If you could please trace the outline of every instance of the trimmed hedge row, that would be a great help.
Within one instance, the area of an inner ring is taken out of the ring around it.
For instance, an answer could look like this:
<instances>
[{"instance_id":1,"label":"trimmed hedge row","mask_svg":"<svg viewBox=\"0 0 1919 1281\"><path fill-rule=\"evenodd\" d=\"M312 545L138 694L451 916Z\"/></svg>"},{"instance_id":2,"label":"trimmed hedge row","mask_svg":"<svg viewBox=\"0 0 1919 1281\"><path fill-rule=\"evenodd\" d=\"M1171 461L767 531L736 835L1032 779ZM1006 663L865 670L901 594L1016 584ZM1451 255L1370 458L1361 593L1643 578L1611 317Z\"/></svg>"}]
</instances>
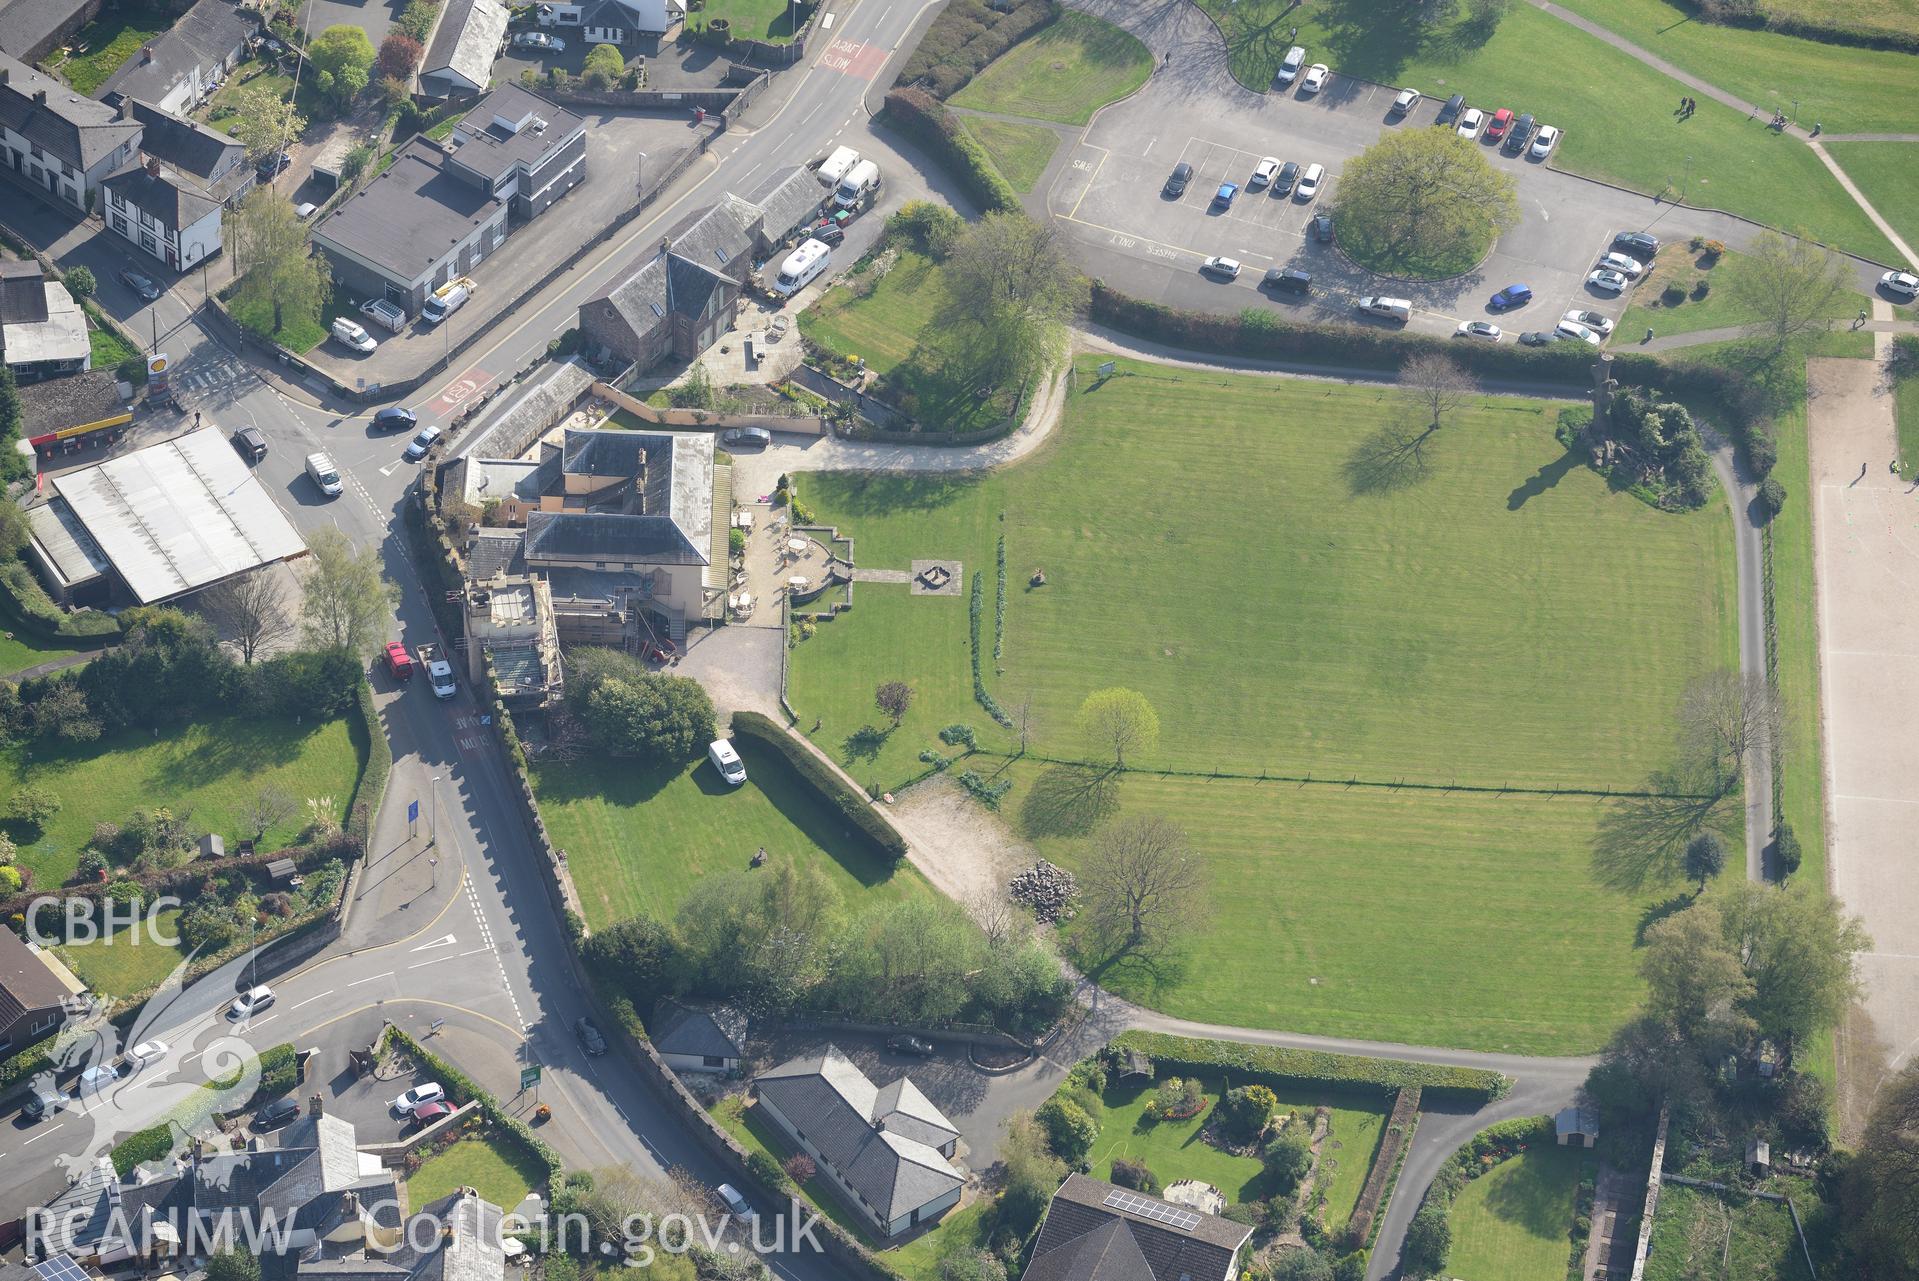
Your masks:
<instances>
[{"instance_id":1,"label":"trimmed hedge row","mask_svg":"<svg viewBox=\"0 0 1919 1281\"><path fill-rule=\"evenodd\" d=\"M1898 52L1919 53L1919 33L1887 31L1857 27L1788 12L1779 12L1756 0L1681 0L1682 5L1695 11L1706 21L1719 25L1793 36L1823 43Z\"/></svg>"},{"instance_id":2,"label":"trimmed hedge row","mask_svg":"<svg viewBox=\"0 0 1919 1281\"><path fill-rule=\"evenodd\" d=\"M887 94L882 114L892 124L933 152L934 158L957 177L966 193L986 211L1021 209L1019 198L976 140L962 128L958 119L940 101L920 88L894 89Z\"/></svg>"},{"instance_id":3,"label":"trimmed hedge row","mask_svg":"<svg viewBox=\"0 0 1919 1281\"><path fill-rule=\"evenodd\" d=\"M393 762L392 753L374 704L370 681L363 675L359 683L353 714L357 716L368 743L367 759L348 809L347 830L363 850L369 845L371 824L383 800Z\"/></svg>"},{"instance_id":4,"label":"trimmed hedge row","mask_svg":"<svg viewBox=\"0 0 1919 1281\"><path fill-rule=\"evenodd\" d=\"M563 1164L557 1152L534 1134L526 1124L502 1108L496 1099L471 1079L431 1052L400 1028L389 1024L385 1036L403 1047L428 1069L456 1102L476 1101L482 1114L503 1134L515 1143L545 1171L545 1182L549 1187L562 1172Z\"/></svg>"},{"instance_id":5,"label":"trimmed hedge row","mask_svg":"<svg viewBox=\"0 0 1919 1281\"><path fill-rule=\"evenodd\" d=\"M1417 1122L1422 1090L1417 1086L1409 1086L1398 1091L1380 1146L1354 1210L1345 1228L1346 1242L1351 1249L1369 1249L1374 1242L1378 1212L1395 1186Z\"/></svg>"},{"instance_id":6,"label":"trimmed hedge row","mask_svg":"<svg viewBox=\"0 0 1919 1281\"><path fill-rule=\"evenodd\" d=\"M923 87L940 99L948 98L1014 45L1058 18L1061 10L1056 0L1000 0L996 5L986 0L952 0L923 36L896 79L896 87Z\"/></svg>"},{"instance_id":7,"label":"trimmed hedge row","mask_svg":"<svg viewBox=\"0 0 1919 1281\"><path fill-rule=\"evenodd\" d=\"M735 712L733 719L733 733L766 747L780 755L793 769L829 806L844 814L881 854L896 863L907 855L906 843L896 830L874 810L868 798L856 791L774 721L757 712Z\"/></svg>"},{"instance_id":8,"label":"trimmed hedge row","mask_svg":"<svg viewBox=\"0 0 1919 1281\"><path fill-rule=\"evenodd\" d=\"M1430 1101L1482 1106L1504 1096L1512 1087L1512 1079L1493 1071L1189 1037L1135 1030L1122 1033L1112 1043L1115 1048L1139 1050L1158 1065L1184 1072L1230 1073L1234 1084L1263 1083L1278 1088L1315 1087L1384 1096L1409 1087L1421 1087Z\"/></svg>"},{"instance_id":9,"label":"trimmed hedge row","mask_svg":"<svg viewBox=\"0 0 1919 1281\"><path fill-rule=\"evenodd\" d=\"M60 608L44 590L29 568L17 559L0 564L0 613L10 617L17 627L51 639L80 642L99 641L117 637L120 629L116 618L104 612L88 609L70 613Z\"/></svg>"}]
</instances>

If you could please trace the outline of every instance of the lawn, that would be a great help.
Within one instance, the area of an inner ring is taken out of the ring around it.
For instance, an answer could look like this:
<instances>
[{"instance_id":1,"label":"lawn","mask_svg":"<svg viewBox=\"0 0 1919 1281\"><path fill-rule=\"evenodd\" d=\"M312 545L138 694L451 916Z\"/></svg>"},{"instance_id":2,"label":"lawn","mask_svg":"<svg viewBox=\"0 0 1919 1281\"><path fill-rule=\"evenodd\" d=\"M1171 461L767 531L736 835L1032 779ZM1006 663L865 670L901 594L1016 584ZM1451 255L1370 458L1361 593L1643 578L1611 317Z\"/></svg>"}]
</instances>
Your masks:
<instances>
[{"instance_id":1,"label":"lawn","mask_svg":"<svg viewBox=\"0 0 1919 1281\"><path fill-rule=\"evenodd\" d=\"M298 726L276 719L238 717L192 724L155 735L148 731L128 730L76 747L19 746L0 754L0 781L9 791L24 781L44 785L64 803L43 833L14 830L22 865L33 869L35 889L50 890L70 879L97 822L124 823L135 808L166 806L176 814L191 813L193 827L238 838L244 811L262 788L273 785L299 801L300 813L269 830L261 848L272 849L290 843L307 821L305 801L313 797L331 797L334 813L341 821L364 763L365 745L356 741L346 718L315 726Z\"/></svg>"},{"instance_id":2,"label":"lawn","mask_svg":"<svg viewBox=\"0 0 1919 1281\"><path fill-rule=\"evenodd\" d=\"M1489 36L1462 26L1427 28L1417 6L1388 7L1338 0L1285 12L1285 0L1203 0L1229 37L1234 74L1256 89L1269 84L1295 22L1311 57L1343 72L1382 83L1407 85L1443 99L1456 91L1482 107L1510 106L1567 127L1553 164L1649 193L1666 193L1787 229L1807 227L1816 238L1878 260L1889 260L1893 249L1804 144L1768 131L1764 122L1705 98L1685 121L1671 114L1685 88L1669 77L1529 4L1516 4ZM1874 55L1903 59L1905 84L1919 83L1919 60L1907 55ZM1618 8L1633 9L1659 0L1618 0ZM1607 126L1622 119L1634 121L1632 129ZM1714 36L1745 34L1714 26Z\"/></svg>"},{"instance_id":3,"label":"lawn","mask_svg":"<svg viewBox=\"0 0 1919 1281\"><path fill-rule=\"evenodd\" d=\"M849 902L870 896L897 898L925 892L925 884L910 866L890 867L854 838L842 819L806 788L780 759L745 742L740 745L750 782L738 788L727 787L703 756L697 764L666 772L643 769L628 761L601 759L535 764L532 775L541 810L556 845L566 851L590 927L598 928L643 912L669 918L702 876L744 868L761 847L772 861L795 860L824 869Z\"/></svg>"},{"instance_id":4,"label":"lawn","mask_svg":"<svg viewBox=\"0 0 1919 1281\"><path fill-rule=\"evenodd\" d=\"M817 5L809 0L707 0L699 15L702 25L716 19L729 20L734 37L787 43Z\"/></svg>"},{"instance_id":5,"label":"lawn","mask_svg":"<svg viewBox=\"0 0 1919 1281\"><path fill-rule=\"evenodd\" d=\"M1153 56L1140 40L1110 22L1078 12L1065 11L1059 19L1013 47L987 67L950 100L957 106L1085 126L1098 108L1132 93L1145 83L1153 68Z\"/></svg>"},{"instance_id":6,"label":"lawn","mask_svg":"<svg viewBox=\"0 0 1919 1281\"><path fill-rule=\"evenodd\" d=\"M1751 256L1729 251L1714 262L1681 244L1668 244L1633 292L1634 303L1620 319L1616 328L1622 337L1637 338L1648 327L1663 335L1742 326L1758 320L1758 315L1742 305L1736 295L1736 283L1754 268ZM1859 291L1848 289L1837 294L1825 314L1833 320L1849 321L1871 301ZM1660 294L1670 284L1678 284L1688 296L1675 306L1659 302ZM1702 298L1692 298L1692 290L1703 281L1710 291Z\"/></svg>"},{"instance_id":7,"label":"lawn","mask_svg":"<svg viewBox=\"0 0 1919 1281\"><path fill-rule=\"evenodd\" d=\"M1582 1158L1580 1149L1536 1145L1468 1182L1453 1203L1451 1214L1453 1240L1446 1273L1477 1281L1536 1281L1563 1276L1572 1246L1571 1237Z\"/></svg>"},{"instance_id":8,"label":"lawn","mask_svg":"<svg viewBox=\"0 0 1919 1281\"><path fill-rule=\"evenodd\" d=\"M92 991L109 996L124 996L148 990L165 979L181 958L176 944L157 944L143 921L140 927L85 944L60 946L58 955ZM181 912L176 908L159 911L152 930L164 939L177 939L176 925Z\"/></svg>"},{"instance_id":9,"label":"lawn","mask_svg":"<svg viewBox=\"0 0 1919 1281\"><path fill-rule=\"evenodd\" d=\"M173 25L175 19L161 12L146 9L136 4L116 4L107 6L98 19L82 28L73 38L73 46L85 45L88 53L64 58L58 51L47 60L48 68L56 71L83 96L92 97L103 83L145 44Z\"/></svg>"},{"instance_id":10,"label":"lawn","mask_svg":"<svg viewBox=\"0 0 1919 1281\"><path fill-rule=\"evenodd\" d=\"M67 657L80 651L44 641L24 631L0 631L0 676L10 676L34 665Z\"/></svg>"},{"instance_id":11,"label":"lawn","mask_svg":"<svg viewBox=\"0 0 1919 1281\"><path fill-rule=\"evenodd\" d=\"M328 335L327 325L318 320L308 321L300 317L284 317L281 328L274 328L271 303L263 301L257 305L249 305L233 298L228 300L228 307L235 321L247 330L297 354L304 354L320 344ZM321 309L321 316L340 314L324 305Z\"/></svg>"},{"instance_id":12,"label":"lawn","mask_svg":"<svg viewBox=\"0 0 1919 1281\"><path fill-rule=\"evenodd\" d=\"M1909 473L1919 465L1919 373L1897 381L1894 388L1897 432L1902 463Z\"/></svg>"},{"instance_id":13,"label":"lawn","mask_svg":"<svg viewBox=\"0 0 1919 1281\"><path fill-rule=\"evenodd\" d=\"M813 306L799 315L802 334L845 357L863 357L869 367L898 385L905 394L901 402L928 430L970 431L992 425L1000 412L991 399L981 399L971 381L948 370L934 343L935 321L946 300L941 266L917 252L902 249L883 277L862 297L876 266L857 271L834 286Z\"/></svg>"},{"instance_id":14,"label":"lawn","mask_svg":"<svg viewBox=\"0 0 1919 1281\"><path fill-rule=\"evenodd\" d=\"M1645 1275L1647 1281L1685 1281L1694 1276L1736 1278L1740 1281L1805 1281L1806 1268L1789 1213L1783 1204L1753 1198L1738 1206L1711 1191L1667 1182L1661 1193ZM1686 1265L1703 1263L1705 1270L1694 1271Z\"/></svg>"},{"instance_id":15,"label":"lawn","mask_svg":"<svg viewBox=\"0 0 1919 1281\"><path fill-rule=\"evenodd\" d=\"M1919 29L1919 0L1768 0L1760 7L1770 16L1818 24L1833 30L1902 35Z\"/></svg>"},{"instance_id":16,"label":"lawn","mask_svg":"<svg viewBox=\"0 0 1919 1281\"><path fill-rule=\"evenodd\" d=\"M121 338L118 332L90 320L88 332L90 348L90 366L93 370L117 372L123 364L127 364L129 373L144 374L143 354ZM133 381L138 382L142 379L136 376Z\"/></svg>"},{"instance_id":17,"label":"lawn","mask_svg":"<svg viewBox=\"0 0 1919 1281\"><path fill-rule=\"evenodd\" d=\"M1827 149L1881 215L1908 244L1919 248L1919 143L1828 143ZM1900 314L1910 317L1913 309L1904 306ZM1896 263L1902 269L1911 270L1910 264Z\"/></svg>"},{"instance_id":18,"label":"lawn","mask_svg":"<svg viewBox=\"0 0 1919 1281\"><path fill-rule=\"evenodd\" d=\"M530 1191L539 1190L542 1171L529 1157L489 1137L466 1137L425 1157L417 1171L407 1181L409 1202L417 1210L462 1187L473 1187L483 1199L511 1211Z\"/></svg>"},{"instance_id":19,"label":"lawn","mask_svg":"<svg viewBox=\"0 0 1919 1281\"><path fill-rule=\"evenodd\" d=\"M1058 145L1058 135L1044 126L981 117L961 116L963 128L979 141L1009 184L1020 193L1030 192L1043 174Z\"/></svg>"}]
</instances>

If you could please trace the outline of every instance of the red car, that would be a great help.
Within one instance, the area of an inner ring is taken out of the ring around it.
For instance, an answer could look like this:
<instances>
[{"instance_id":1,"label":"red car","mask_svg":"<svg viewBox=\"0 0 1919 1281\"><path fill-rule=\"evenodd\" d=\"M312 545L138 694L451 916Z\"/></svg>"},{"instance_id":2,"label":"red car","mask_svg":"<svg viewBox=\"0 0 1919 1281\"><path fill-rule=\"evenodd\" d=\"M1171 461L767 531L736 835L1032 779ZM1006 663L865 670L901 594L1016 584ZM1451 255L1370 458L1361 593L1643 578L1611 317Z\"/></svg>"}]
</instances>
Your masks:
<instances>
[{"instance_id":1,"label":"red car","mask_svg":"<svg viewBox=\"0 0 1919 1281\"><path fill-rule=\"evenodd\" d=\"M440 1100L419 1105L409 1114L408 1123L418 1129L452 1114L455 1109L447 1103Z\"/></svg>"},{"instance_id":2,"label":"red car","mask_svg":"<svg viewBox=\"0 0 1919 1281\"><path fill-rule=\"evenodd\" d=\"M388 643L384 650L384 660L391 675L397 680L409 680L413 673L414 663L404 645L397 641Z\"/></svg>"},{"instance_id":3,"label":"red car","mask_svg":"<svg viewBox=\"0 0 1919 1281\"><path fill-rule=\"evenodd\" d=\"M1496 111L1485 129L1484 136L1487 140L1497 142L1505 136L1514 121L1514 111L1502 108Z\"/></svg>"}]
</instances>

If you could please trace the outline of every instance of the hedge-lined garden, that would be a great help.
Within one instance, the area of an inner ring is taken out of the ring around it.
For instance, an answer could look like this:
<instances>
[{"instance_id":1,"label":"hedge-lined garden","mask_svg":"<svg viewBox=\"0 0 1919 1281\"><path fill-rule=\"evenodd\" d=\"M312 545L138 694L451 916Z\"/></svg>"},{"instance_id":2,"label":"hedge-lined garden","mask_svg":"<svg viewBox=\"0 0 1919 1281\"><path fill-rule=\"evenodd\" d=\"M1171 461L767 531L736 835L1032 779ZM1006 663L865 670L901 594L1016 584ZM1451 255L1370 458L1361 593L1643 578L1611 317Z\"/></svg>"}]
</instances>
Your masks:
<instances>
[{"instance_id":1,"label":"hedge-lined garden","mask_svg":"<svg viewBox=\"0 0 1919 1281\"><path fill-rule=\"evenodd\" d=\"M895 85L922 87L938 98L947 98L971 81L983 68L1031 34L1055 20L1062 12L1057 0L953 0L934 21L900 71Z\"/></svg>"},{"instance_id":2,"label":"hedge-lined garden","mask_svg":"<svg viewBox=\"0 0 1919 1281\"><path fill-rule=\"evenodd\" d=\"M1278 1088L1323 1088L1385 1096L1409 1087L1421 1088L1427 1101L1479 1107L1504 1096L1512 1086L1511 1079L1493 1071L1406 1061L1358 1057L1327 1052L1180 1037L1170 1034L1134 1030L1123 1033L1112 1042L1117 1049L1144 1052L1162 1072L1226 1073L1237 1083L1256 1081Z\"/></svg>"},{"instance_id":3,"label":"hedge-lined garden","mask_svg":"<svg viewBox=\"0 0 1919 1281\"><path fill-rule=\"evenodd\" d=\"M780 755L828 806L843 814L879 854L897 863L907 855L907 845L894 827L876 812L870 799L856 790L802 743L769 718L759 713L744 711L733 715L733 734L762 745Z\"/></svg>"}]
</instances>

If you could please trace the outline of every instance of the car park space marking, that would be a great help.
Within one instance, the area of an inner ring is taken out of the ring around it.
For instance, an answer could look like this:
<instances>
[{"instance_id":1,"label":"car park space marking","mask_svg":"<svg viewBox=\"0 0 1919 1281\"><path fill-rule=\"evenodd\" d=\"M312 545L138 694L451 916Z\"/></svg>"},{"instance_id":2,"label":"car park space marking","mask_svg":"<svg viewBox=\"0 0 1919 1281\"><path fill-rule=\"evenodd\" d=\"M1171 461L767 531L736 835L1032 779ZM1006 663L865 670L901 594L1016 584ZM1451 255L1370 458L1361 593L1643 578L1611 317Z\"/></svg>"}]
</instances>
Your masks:
<instances>
[{"instance_id":1,"label":"car park space marking","mask_svg":"<svg viewBox=\"0 0 1919 1281\"><path fill-rule=\"evenodd\" d=\"M1076 217L1081 203L1096 185L1099 175L1111 153L1108 149L1091 144L1082 144L1097 150L1101 153L1097 162L1094 166L1085 188L1081 193L1067 217L1071 218ZM1076 159L1074 163L1076 168L1080 162Z\"/></svg>"}]
</instances>

